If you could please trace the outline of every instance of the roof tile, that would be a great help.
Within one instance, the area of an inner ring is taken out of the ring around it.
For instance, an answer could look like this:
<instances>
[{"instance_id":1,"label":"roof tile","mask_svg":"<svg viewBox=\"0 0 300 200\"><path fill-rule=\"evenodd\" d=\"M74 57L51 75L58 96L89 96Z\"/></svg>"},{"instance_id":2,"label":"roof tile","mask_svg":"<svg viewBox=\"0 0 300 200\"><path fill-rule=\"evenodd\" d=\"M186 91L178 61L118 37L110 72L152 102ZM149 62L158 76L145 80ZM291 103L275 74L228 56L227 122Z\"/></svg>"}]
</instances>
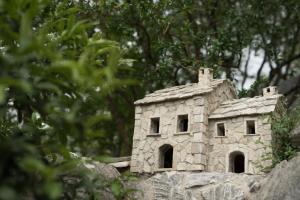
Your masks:
<instances>
[{"instance_id":1,"label":"roof tile","mask_svg":"<svg viewBox=\"0 0 300 200\"><path fill-rule=\"evenodd\" d=\"M269 113L274 111L277 103L279 99L283 95L274 95L272 96L265 97L263 96L259 96L251 98L244 98L232 100L223 103L213 112L209 115L209 119L225 118L244 115L261 114Z\"/></svg>"}]
</instances>

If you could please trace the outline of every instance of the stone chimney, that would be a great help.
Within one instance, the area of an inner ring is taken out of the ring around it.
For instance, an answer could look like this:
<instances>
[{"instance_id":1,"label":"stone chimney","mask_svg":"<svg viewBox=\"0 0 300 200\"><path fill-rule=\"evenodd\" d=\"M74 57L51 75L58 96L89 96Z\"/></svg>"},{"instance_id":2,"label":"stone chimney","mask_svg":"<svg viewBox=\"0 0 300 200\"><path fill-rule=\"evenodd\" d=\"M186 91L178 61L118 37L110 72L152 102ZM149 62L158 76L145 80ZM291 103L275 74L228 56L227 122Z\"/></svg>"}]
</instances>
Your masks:
<instances>
[{"instance_id":1,"label":"stone chimney","mask_svg":"<svg viewBox=\"0 0 300 200\"><path fill-rule=\"evenodd\" d=\"M198 84L203 87L210 87L211 83L211 82L213 79L213 70L209 68L201 68L199 69L198 78Z\"/></svg>"},{"instance_id":2,"label":"stone chimney","mask_svg":"<svg viewBox=\"0 0 300 200\"><path fill-rule=\"evenodd\" d=\"M263 88L263 96L270 96L278 94L277 87L275 86L268 86L270 87Z\"/></svg>"}]
</instances>

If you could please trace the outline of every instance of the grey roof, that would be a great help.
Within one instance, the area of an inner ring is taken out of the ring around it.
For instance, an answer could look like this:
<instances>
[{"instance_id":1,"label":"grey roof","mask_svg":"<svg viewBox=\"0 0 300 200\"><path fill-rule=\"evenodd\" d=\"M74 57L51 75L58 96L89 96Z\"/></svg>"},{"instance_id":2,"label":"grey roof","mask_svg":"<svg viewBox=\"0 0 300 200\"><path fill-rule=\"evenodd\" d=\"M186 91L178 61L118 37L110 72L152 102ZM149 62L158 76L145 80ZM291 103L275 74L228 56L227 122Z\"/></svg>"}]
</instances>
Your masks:
<instances>
[{"instance_id":1,"label":"grey roof","mask_svg":"<svg viewBox=\"0 0 300 200\"><path fill-rule=\"evenodd\" d=\"M184 85L171 87L166 89L158 90L153 93L148 94L142 99L138 100L134 102L135 105L152 103L156 102L160 102L164 101L177 99L186 98L206 93L213 91L213 88L217 87L218 85L222 83L227 80L219 79L217 80L212 80L211 85L210 87L202 87L204 86L197 84L199 83L192 83Z\"/></svg>"},{"instance_id":2,"label":"grey roof","mask_svg":"<svg viewBox=\"0 0 300 200\"><path fill-rule=\"evenodd\" d=\"M279 98L283 96L281 95L275 94L277 95L267 96L259 96L251 98L244 98L227 101L223 103L213 112L209 115L209 119L214 119L231 117L238 116L247 115L260 114L264 114L269 113L274 111Z\"/></svg>"}]
</instances>

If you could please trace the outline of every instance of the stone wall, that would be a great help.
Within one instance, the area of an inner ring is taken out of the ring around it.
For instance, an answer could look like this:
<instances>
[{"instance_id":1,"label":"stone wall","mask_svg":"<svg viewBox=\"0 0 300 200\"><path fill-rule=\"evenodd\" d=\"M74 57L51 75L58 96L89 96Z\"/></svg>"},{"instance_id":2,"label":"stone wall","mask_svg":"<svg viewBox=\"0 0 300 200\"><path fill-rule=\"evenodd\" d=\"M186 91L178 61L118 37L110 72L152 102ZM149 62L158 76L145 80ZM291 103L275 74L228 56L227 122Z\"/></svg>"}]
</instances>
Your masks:
<instances>
[{"instance_id":1,"label":"stone wall","mask_svg":"<svg viewBox=\"0 0 300 200\"><path fill-rule=\"evenodd\" d=\"M173 146L173 166L171 170L202 170L205 163L201 163L200 160L198 165L194 165L195 160L191 153L193 134L195 129L201 129L201 121L203 121L203 116L201 115L203 108L203 97L199 97L195 99L180 100L149 105L138 106L136 107L135 122L135 127L133 141L133 146L131 166L131 172L144 172L151 173L160 170L158 165L159 161L159 147L165 144L169 144ZM178 115L183 115L188 113L188 131L180 134L177 130L177 119ZM150 128L151 118L155 117L160 117L160 130L159 134L150 134ZM199 140L204 140L204 138L196 138ZM202 151L199 147L198 151Z\"/></svg>"},{"instance_id":2,"label":"stone wall","mask_svg":"<svg viewBox=\"0 0 300 200\"><path fill-rule=\"evenodd\" d=\"M208 134L208 117L209 113L216 109L219 104L226 100L235 98L235 95L231 87L229 82L226 81L210 93L192 97L188 99L181 99L152 104L145 104L136 106L135 115L135 127L134 131L131 167L131 172L141 172L152 173L156 171L175 170L207 170ZM173 164L172 169L161 169L159 166L159 148L165 144L169 144L173 146ZM178 115L183 115L188 113L188 131L184 133L179 133L177 130L177 121ZM155 118L160 117L160 129L159 134L150 134L150 128L151 118Z\"/></svg>"},{"instance_id":3,"label":"stone wall","mask_svg":"<svg viewBox=\"0 0 300 200\"><path fill-rule=\"evenodd\" d=\"M229 172L229 156L231 152L239 151L243 153L245 157L245 172L252 174L257 174L261 172L259 165L265 166L269 165L271 161L262 161L262 156L267 154L265 152L271 152L270 143L271 145L271 127L270 120L268 115L262 115L258 116L243 116L231 118L214 120L209 120L209 152L208 171L223 172ZM255 120L256 130L256 134L252 135L246 135L246 120ZM217 136L216 123L224 121L225 127L225 136Z\"/></svg>"}]
</instances>

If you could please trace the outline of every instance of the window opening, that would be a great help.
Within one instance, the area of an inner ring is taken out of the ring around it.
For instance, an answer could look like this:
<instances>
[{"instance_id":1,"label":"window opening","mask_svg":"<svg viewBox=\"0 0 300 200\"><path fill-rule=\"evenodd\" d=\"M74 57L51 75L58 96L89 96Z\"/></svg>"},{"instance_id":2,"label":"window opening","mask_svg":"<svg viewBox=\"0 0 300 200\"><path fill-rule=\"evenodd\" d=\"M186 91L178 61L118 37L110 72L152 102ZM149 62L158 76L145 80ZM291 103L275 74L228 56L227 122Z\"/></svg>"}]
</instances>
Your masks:
<instances>
[{"instance_id":1,"label":"window opening","mask_svg":"<svg viewBox=\"0 0 300 200\"><path fill-rule=\"evenodd\" d=\"M225 136L225 127L224 123L218 123L217 126L217 136Z\"/></svg>"},{"instance_id":2,"label":"window opening","mask_svg":"<svg viewBox=\"0 0 300 200\"><path fill-rule=\"evenodd\" d=\"M152 118L151 121L151 128L150 132L153 133L159 133L160 119L161 118Z\"/></svg>"},{"instance_id":3,"label":"window opening","mask_svg":"<svg viewBox=\"0 0 300 200\"><path fill-rule=\"evenodd\" d=\"M187 132L188 130L188 115L179 115L178 118L178 132Z\"/></svg>"},{"instance_id":4,"label":"window opening","mask_svg":"<svg viewBox=\"0 0 300 200\"><path fill-rule=\"evenodd\" d=\"M247 133L245 134L251 134L249 135L253 134L256 134L255 123L255 121L253 120L248 120L247 122L246 120L247 131L246 129Z\"/></svg>"}]
</instances>

